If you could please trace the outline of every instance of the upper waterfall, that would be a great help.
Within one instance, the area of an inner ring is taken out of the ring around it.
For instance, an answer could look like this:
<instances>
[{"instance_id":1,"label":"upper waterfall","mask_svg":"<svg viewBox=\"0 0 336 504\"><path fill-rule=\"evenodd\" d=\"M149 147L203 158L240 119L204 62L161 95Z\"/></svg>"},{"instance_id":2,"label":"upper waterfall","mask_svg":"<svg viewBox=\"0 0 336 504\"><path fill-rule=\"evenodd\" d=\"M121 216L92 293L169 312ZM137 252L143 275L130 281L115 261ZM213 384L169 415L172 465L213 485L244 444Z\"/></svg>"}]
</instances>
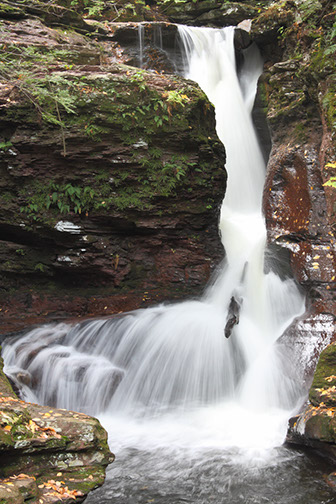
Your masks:
<instances>
[{"instance_id":1,"label":"upper waterfall","mask_svg":"<svg viewBox=\"0 0 336 504\"><path fill-rule=\"evenodd\" d=\"M241 77L239 81L236 69L234 42L234 28L230 27L223 29L199 28L179 26L179 32L184 45L186 56L186 66L185 75L198 83L215 107L216 115L217 132L225 147L227 155L228 186L222 208L241 213L260 212L265 173L265 165L252 122L251 113L255 97L257 80L262 71L262 61L258 52L256 58L249 58L241 70ZM250 61L254 64L251 68Z\"/></svg>"}]
</instances>

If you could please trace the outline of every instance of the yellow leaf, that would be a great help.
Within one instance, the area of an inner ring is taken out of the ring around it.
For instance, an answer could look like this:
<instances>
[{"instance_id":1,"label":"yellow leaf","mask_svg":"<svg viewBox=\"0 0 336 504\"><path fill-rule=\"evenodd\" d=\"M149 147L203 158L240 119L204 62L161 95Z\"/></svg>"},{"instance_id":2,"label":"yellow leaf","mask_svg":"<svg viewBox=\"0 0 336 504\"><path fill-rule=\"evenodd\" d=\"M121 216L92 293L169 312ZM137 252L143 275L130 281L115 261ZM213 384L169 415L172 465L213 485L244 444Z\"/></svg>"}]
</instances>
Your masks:
<instances>
[{"instance_id":1,"label":"yellow leaf","mask_svg":"<svg viewBox=\"0 0 336 504\"><path fill-rule=\"evenodd\" d=\"M6 431L11 431L12 427L13 426L7 425L4 427L5 432Z\"/></svg>"}]
</instances>

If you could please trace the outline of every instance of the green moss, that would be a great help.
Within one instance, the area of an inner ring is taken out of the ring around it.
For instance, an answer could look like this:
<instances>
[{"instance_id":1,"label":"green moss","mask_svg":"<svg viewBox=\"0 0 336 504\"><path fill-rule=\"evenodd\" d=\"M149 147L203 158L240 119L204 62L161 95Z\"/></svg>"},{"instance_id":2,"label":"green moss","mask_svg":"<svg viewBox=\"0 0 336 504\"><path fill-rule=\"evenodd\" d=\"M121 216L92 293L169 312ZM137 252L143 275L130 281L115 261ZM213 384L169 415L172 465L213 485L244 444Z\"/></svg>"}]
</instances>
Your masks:
<instances>
[{"instance_id":1,"label":"green moss","mask_svg":"<svg viewBox=\"0 0 336 504\"><path fill-rule=\"evenodd\" d=\"M334 418L330 417L325 414L318 414L320 415L313 416L307 420L305 430L306 435L314 439L318 439L320 441L330 443L336 443L336 422Z\"/></svg>"},{"instance_id":2,"label":"green moss","mask_svg":"<svg viewBox=\"0 0 336 504\"><path fill-rule=\"evenodd\" d=\"M331 386L330 382L326 382L326 378L335 374L336 364L336 343L333 343L325 348L321 354L318 363L314 376L312 387L317 388L327 388ZM336 376L333 381L334 381L336 385Z\"/></svg>"},{"instance_id":3,"label":"green moss","mask_svg":"<svg viewBox=\"0 0 336 504\"><path fill-rule=\"evenodd\" d=\"M0 357L0 394L3 394L4 396L8 396L16 398L16 394L14 392L12 387L3 371L3 360L1 356ZM0 349L1 351L1 346Z\"/></svg>"},{"instance_id":4,"label":"green moss","mask_svg":"<svg viewBox=\"0 0 336 504\"><path fill-rule=\"evenodd\" d=\"M336 366L336 343L330 345L321 353L315 373L312 385L309 394L309 400L313 405L318 406L322 401L329 406L336 406L336 393L333 392L333 387L336 387L336 378L335 374Z\"/></svg>"},{"instance_id":5,"label":"green moss","mask_svg":"<svg viewBox=\"0 0 336 504\"><path fill-rule=\"evenodd\" d=\"M12 18L23 17L24 15L24 10L20 9L20 7L9 4L11 3L0 2L0 17L8 18Z\"/></svg>"}]
</instances>

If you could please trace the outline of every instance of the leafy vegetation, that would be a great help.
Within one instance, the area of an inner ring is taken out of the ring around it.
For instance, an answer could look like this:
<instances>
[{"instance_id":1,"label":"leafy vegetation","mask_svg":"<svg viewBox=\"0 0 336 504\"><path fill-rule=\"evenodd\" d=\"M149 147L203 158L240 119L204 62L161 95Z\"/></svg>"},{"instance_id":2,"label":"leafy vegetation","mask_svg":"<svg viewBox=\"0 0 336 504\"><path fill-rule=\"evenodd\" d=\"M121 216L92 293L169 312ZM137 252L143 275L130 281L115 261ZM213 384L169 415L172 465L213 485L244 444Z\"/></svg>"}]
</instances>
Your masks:
<instances>
[{"instance_id":1,"label":"leafy vegetation","mask_svg":"<svg viewBox=\"0 0 336 504\"><path fill-rule=\"evenodd\" d=\"M64 78L61 73L55 72L51 74L47 73L41 74L41 65L49 65L58 61L58 58L63 56L64 52L60 51L56 51L48 53L44 53L33 47L26 47L6 46L1 58L0 65L0 76L6 83L31 102L39 114L42 119L49 123L59 126L61 131L63 147L63 155L66 156L66 148L64 132L65 123L62 117L63 113L70 114L76 114L76 97L73 91L73 83L69 80Z\"/></svg>"},{"instance_id":2,"label":"leafy vegetation","mask_svg":"<svg viewBox=\"0 0 336 504\"><path fill-rule=\"evenodd\" d=\"M329 180L322 185L327 186L331 187L336 188L336 176L330 176ZM336 170L336 163L328 163L325 165L325 169L331 169Z\"/></svg>"},{"instance_id":3,"label":"leafy vegetation","mask_svg":"<svg viewBox=\"0 0 336 504\"><path fill-rule=\"evenodd\" d=\"M70 183L60 184L54 181L44 184L39 181L34 181L29 188L21 191L19 199L27 201L25 205L21 206L20 211L32 220L40 220L50 210L54 215L75 213L88 215L91 211L115 209L121 210L128 208L150 209L153 205L152 200L157 197L165 197L171 195L180 182L196 164L188 162L187 156L174 156L169 160L162 162L158 148L154 148L150 152L148 157L142 160L142 167L146 169L139 174L128 172L117 172L112 182L108 173L101 173L90 186L83 186Z\"/></svg>"}]
</instances>

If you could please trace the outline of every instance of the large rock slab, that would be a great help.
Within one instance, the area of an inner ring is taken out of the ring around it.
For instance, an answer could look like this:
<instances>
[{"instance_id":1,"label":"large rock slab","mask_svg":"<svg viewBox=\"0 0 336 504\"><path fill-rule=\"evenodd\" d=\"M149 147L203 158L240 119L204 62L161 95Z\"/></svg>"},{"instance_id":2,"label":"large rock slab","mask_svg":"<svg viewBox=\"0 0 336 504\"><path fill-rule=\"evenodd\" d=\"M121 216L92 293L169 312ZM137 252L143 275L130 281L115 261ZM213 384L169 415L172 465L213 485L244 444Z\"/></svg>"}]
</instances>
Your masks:
<instances>
[{"instance_id":1,"label":"large rock slab","mask_svg":"<svg viewBox=\"0 0 336 504\"><path fill-rule=\"evenodd\" d=\"M254 17L261 11L260 7L253 6L253 3L235 2L224 2L216 0L205 0L207 1L197 2L187 1L181 4L171 2L164 11L170 21L182 24L189 24L199 26L212 26L219 27L236 25L245 20Z\"/></svg>"},{"instance_id":2,"label":"large rock slab","mask_svg":"<svg viewBox=\"0 0 336 504\"><path fill-rule=\"evenodd\" d=\"M37 319L112 313L139 307L155 300L172 299L201 293L211 274L224 255L217 227L220 206L225 190L224 149L215 132L214 109L197 85L178 77L156 72L147 72L120 64L127 58L115 39L118 30L108 23L96 33L99 40L89 39L79 32L61 31L26 13L23 19L4 19L0 42L6 43L2 62L6 70L0 83L1 133L3 139L0 157L1 186L0 257L2 320L8 320L7 329L12 330Z\"/></svg>"}]
</instances>

